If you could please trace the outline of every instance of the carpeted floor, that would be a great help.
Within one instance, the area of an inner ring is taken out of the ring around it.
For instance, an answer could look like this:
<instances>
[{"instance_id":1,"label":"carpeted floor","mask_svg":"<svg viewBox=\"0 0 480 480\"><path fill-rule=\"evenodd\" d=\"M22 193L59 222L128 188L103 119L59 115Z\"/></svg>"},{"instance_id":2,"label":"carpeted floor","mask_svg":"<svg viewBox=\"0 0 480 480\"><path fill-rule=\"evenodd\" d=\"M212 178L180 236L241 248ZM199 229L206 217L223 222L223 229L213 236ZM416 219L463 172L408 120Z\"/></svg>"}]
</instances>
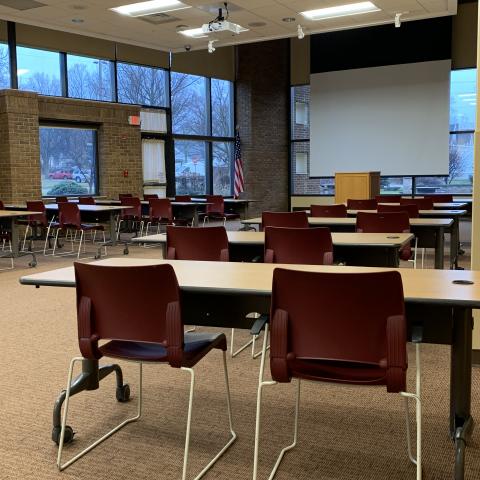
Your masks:
<instances>
[{"instance_id":1,"label":"carpeted floor","mask_svg":"<svg viewBox=\"0 0 480 480\"><path fill-rule=\"evenodd\" d=\"M78 353L73 289L45 288L37 289L20 285L17 278L31 272L25 259L20 259L16 270L0 272L1 313L0 318L0 480L52 479L143 480L180 478L186 420L188 381L187 374L164 366L144 366L144 415L139 422L129 425L61 474L55 469L56 447L50 439L52 403L65 384L69 360ZM405 426L401 399L378 388L356 388L322 384L303 383L298 447L285 457L276 479L318 479L339 480L378 479L401 480L415 478L415 469L406 456ZM448 432L449 388L449 347L424 345L422 349L424 418L424 479L451 479L454 451ZM259 360L251 360L246 352L228 362L231 383L235 426L239 439L205 478L234 480L251 478L252 469L254 426ZM212 352L197 368L197 385L192 433L190 479L206 464L227 438L224 389L220 353ZM135 411L137 397L137 366L123 363L125 377L132 387L132 402L120 405L115 399L114 377L103 380L100 390L81 394L72 399L69 423L77 433L74 442L66 448L65 455L69 456ZM266 478L280 449L290 441L293 423L294 385L268 387L264 397L264 427L262 433L260 478ZM477 429L468 450L466 479L480 479L480 433ZM480 368L473 368L472 414L480 419ZM38 271L70 265L72 260L39 257ZM157 257L160 250L131 247L131 256ZM413 365L409 372L409 384L412 389L415 372ZM248 338L247 332L238 332L237 343ZM121 248L109 253L121 255ZM414 365L413 351L409 362ZM461 261L467 266L468 256Z\"/></svg>"}]
</instances>

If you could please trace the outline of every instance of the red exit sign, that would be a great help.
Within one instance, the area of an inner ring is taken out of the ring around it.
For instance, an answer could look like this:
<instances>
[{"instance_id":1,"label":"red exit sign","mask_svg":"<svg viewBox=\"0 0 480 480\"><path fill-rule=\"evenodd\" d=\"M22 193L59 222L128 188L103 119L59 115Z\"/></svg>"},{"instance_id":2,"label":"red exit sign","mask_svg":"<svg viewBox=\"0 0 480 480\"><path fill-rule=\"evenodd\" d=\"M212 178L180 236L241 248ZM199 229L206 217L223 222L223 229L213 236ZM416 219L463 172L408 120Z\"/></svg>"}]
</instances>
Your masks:
<instances>
[{"instance_id":1,"label":"red exit sign","mask_svg":"<svg viewBox=\"0 0 480 480\"><path fill-rule=\"evenodd\" d=\"M128 119L129 124L131 125L140 126L141 122L140 116L129 116Z\"/></svg>"}]
</instances>

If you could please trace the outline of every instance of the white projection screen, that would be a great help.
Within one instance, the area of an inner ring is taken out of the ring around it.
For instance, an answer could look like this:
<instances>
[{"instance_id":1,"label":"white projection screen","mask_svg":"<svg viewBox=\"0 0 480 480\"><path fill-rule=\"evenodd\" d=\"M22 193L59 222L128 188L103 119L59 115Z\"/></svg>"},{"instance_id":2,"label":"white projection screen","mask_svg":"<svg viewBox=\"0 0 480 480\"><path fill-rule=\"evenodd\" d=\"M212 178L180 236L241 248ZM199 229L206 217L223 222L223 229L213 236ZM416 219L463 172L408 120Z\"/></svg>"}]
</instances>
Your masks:
<instances>
[{"instance_id":1,"label":"white projection screen","mask_svg":"<svg viewBox=\"0 0 480 480\"><path fill-rule=\"evenodd\" d=\"M384 176L407 175L449 175L449 101L451 60L436 61L311 74L311 85L310 177L332 176L337 172L378 171Z\"/></svg>"}]
</instances>

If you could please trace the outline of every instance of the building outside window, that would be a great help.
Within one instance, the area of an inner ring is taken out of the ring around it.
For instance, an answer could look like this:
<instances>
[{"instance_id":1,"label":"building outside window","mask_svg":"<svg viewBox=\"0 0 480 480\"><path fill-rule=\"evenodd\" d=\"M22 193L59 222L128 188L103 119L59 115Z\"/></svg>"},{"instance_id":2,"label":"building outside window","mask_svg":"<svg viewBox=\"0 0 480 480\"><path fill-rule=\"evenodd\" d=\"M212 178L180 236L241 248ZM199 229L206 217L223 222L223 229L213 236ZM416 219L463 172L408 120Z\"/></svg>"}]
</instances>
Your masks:
<instances>
[{"instance_id":1,"label":"building outside window","mask_svg":"<svg viewBox=\"0 0 480 480\"><path fill-rule=\"evenodd\" d=\"M94 195L98 193L97 168L97 130L90 128L77 128L50 126L45 125L40 127L39 135L42 196L73 195L77 196L86 195Z\"/></svg>"},{"instance_id":2,"label":"building outside window","mask_svg":"<svg viewBox=\"0 0 480 480\"><path fill-rule=\"evenodd\" d=\"M44 95L61 96L62 92L60 57L60 53L51 51L29 48L27 47L17 46L17 67L18 85L19 89L33 91Z\"/></svg>"},{"instance_id":3,"label":"building outside window","mask_svg":"<svg viewBox=\"0 0 480 480\"><path fill-rule=\"evenodd\" d=\"M67 54L67 63L68 97L94 100L107 101L115 101L114 86L114 62L107 60Z\"/></svg>"}]
</instances>

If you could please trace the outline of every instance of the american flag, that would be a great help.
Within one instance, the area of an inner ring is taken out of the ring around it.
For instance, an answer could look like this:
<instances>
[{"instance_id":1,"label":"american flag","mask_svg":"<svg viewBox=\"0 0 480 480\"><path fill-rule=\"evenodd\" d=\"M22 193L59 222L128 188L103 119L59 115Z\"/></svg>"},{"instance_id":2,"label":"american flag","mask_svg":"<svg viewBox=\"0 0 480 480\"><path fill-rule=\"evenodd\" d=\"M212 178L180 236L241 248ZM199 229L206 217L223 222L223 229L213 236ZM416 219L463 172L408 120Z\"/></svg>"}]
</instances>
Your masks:
<instances>
[{"instance_id":1,"label":"american flag","mask_svg":"<svg viewBox=\"0 0 480 480\"><path fill-rule=\"evenodd\" d=\"M240 194L244 191L244 183L243 164L241 154L241 144L239 131L237 130L236 134L234 152L235 169L234 180L234 198L238 198Z\"/></svg>"}]
</instances>

